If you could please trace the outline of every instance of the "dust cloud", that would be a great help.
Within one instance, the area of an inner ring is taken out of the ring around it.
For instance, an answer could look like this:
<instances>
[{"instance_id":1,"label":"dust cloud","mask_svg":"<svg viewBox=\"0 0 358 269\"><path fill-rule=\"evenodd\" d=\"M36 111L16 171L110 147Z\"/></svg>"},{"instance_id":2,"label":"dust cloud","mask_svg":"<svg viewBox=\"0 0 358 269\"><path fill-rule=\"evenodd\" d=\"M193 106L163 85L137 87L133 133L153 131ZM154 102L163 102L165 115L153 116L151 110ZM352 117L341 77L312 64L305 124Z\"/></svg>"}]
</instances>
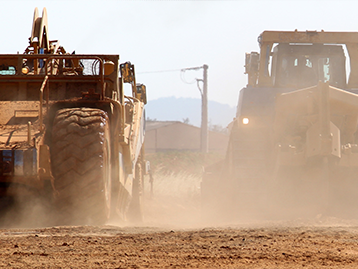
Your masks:
<instances>
[{"instance_id":1,"label":"dust cloud","mask_svg":"<svg viewBox=\"0 0 358 269\"><path fill-rule=\"evenodd\" d=\"M18 196L20 195L5 196L1 197L0 202L0 228L31 228L38 227L51 226L55 225L56 221L56 215L48 200L38 195L30 194Z\"/></svg>"},{"instance_id":2,"label":"dust cloud","mask_svg":"<svg viewBox=\"0 0 358 269\"><path fill-rule=\"evenodd\" d=\"M174 151L170 152L160 152L147 154L146 159L150 161L153 184L151 184L149 176L146 176L144 182L142 205L143 205L143 222L140 226L162 227L171 229L178 228L198 228L206 226L206 222L203 218L202 213L202 207L201 186L203 178L204 167L222 160L223 156L216 153L203 154L199 152L181 151Z\"/></svg>"},{"instance_id":3,"label":"dust cloud","mask_svg":"<svg viewBox=\"0 0 358 269\"><path fill-rule=\"evenodd\" d=\"M148 184L144 187L145 192L143 201L144 225L164 227L183 228L197 227L201 225L201 210L200 187L201 177L183 172L177 174L159 175L155 176L153 184L153 193L150 192L150 185Z\"/></svg>"},{"instance_id":4,"label":"dust cloud","mask_svg":"<svg viewBox=\"0 0 358 269\"><path fill-rule=\"evenodd\" d=\"M153 165L159 167L153 171L153 185L149 176L145 176L142 201L143 220L140 224L113 220L106 224L117 226L160 227L170 229L191 229L210 227L271 225L273 223L283 223L287 225L335 225L358 224L358 203L356 196L358 185L354 180L354 170L343 177L341 172L340 177L334 172L322 175L318 166L305 171L280 171L279 177L274 181L268 182L250 192L242 191L244 186L231 181L232 179L221 174L212 176L219 176L221 180L212 180L206 175L203 183L203 162L193 162L193 156L184 161L180 155L167 156ZM40 227L58 225L59 215L48 200L43 199L39 196L27 195L16 197L6 197L0 200L1 210L0 227L10 228L15 227L19 228Z\"/></svg>"},{"instance_id":5,"label":"dust cloud","mask_svg":"<svg viewBox=\"0 0 358 269\"><path fill-rule=\"evenodd\" d=\"M311 179L310 183L293 184L291 180L287 180L292 185L276 190L268 190L264 193L240 193L237 189L215 186L216 197L210 197L210 201L201 196L202 179L201 177L183 172L178 174L160 175L156 176L153 188L153 194L151 194L149 183L145 187L145 195L143 201L144 222L138 226L149 227L161 227L171 229L195 229L211 227L262 227L275 225L288 227L301 226L353 226L358 224L358 217L356 213L358 208L357 203L353 204L341 199L340 195L326 193L319 179L315 182ZM235 190L238 195L232 195ZM349 191L349 186L344 189Z\"/></svg>"},{"instance_id":6,"label":"dust cloud","mask_svg":"<svg viewBox=\"0 0 358 269\"><path fill-rule=\"evenodd\" d=\"M297 222L310 224L327 222L332 224L346 222L357 223L358 217L358 203L357 198L358 186L354 169L337 169L334 165L322 166L321 161L301 168L293 167L280 168L275 174L267 172L259 177L257 181L248 179L240 180L239 176L228 176L224 168L218 167L210 171L204 180L202 198L203 202L202 209L202 218L207 220L206 224L232 224L253 223L260 224L280 221Z\"/></svg>"}]
</instances>

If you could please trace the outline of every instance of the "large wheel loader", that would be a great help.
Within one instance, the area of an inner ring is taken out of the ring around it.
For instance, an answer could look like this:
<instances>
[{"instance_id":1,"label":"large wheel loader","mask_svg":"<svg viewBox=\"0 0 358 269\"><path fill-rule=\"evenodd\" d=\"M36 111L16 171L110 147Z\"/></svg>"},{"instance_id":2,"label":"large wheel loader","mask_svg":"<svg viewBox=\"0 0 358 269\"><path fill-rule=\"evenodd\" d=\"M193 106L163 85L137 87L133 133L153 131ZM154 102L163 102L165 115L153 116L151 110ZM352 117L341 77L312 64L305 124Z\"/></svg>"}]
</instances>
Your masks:
<instances>
[{"instance_id":1,"label":"large wheel loader","mask_svg":"<svg viewBox=\"0 0 358 269\"><path fill-rule=\"evenodd\" d=\"M40 18L36 7L29 45L23 54L12 54L0 55L0 199L3 207L8 205L10 200L25 204L30 203L29 199L40 198L49 205L51 212L56 212L58 217L53 224L103 224L111 218L140 221L142 217L141 206L141 199L143 176L145 172L144 151L144 106L146 102L146 85L136 84L134 65L129 62L119 64L119 55L80 55L67 53L57 40L50 40L48 34L47 13L45 8ZM124 96L123 83L130 83L132 90L132 96Z\"/></svg>"},{"instance_id":2,"label":"large wheel loader","mask_svg":"<svg viewBox=\"0 0 358 269\"><path fill-rule=\"evenodd\" d=\"M222 217L226 219L277 218L311 217L319 215L344 217L349 218L358 217L358 94L358 32L324 32L310 31L302 32L297 30L292 32L274 31L264 31L259 37L260 52L246 53L245 72L248 76L248 85L240 91L236 117L230 125L230 138L226 157L224 161L206 169L202 184L203 212L205 218L218 219ZM349 70L348 77L345 70Z\"/></svg>"}]
</instances>

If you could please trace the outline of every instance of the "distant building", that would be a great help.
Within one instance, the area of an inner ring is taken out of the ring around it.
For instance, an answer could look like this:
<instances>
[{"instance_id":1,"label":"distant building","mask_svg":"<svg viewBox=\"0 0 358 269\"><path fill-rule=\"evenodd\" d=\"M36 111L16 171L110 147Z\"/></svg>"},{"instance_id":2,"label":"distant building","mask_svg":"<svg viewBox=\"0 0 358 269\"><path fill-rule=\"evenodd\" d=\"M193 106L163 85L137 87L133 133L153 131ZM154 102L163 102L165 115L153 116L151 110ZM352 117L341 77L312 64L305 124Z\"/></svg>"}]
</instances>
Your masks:
<instances>
[{"instance_id":1,"label":"distant building","mask_svg":"<svg viewBox=\"0 0 358 269\"><path fill-rule=\"evenodd\" d=\"M146 121L145 148L145 152L150 153L164 151L178 150L183 151L200 151L200 128L178 121ZM209 131L208 138L209 142L208 148L210 152L217 152L223 154L226 152L229 137L225 133Z\"/></svg>"}]
</instances>

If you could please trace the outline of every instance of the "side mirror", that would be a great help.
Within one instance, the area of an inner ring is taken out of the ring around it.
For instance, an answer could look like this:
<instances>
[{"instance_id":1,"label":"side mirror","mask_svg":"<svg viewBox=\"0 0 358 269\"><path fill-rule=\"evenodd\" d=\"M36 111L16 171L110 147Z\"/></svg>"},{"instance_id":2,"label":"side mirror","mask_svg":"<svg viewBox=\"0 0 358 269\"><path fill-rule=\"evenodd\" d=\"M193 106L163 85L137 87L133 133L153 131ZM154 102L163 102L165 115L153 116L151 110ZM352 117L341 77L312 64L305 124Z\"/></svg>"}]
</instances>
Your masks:
<instances>
[{"instance_id":1,"label":"side mirror","mask_svg":"<svg viewBox=\"0 0 358 269\"><path fill-rule=\"evenodd\" d=\"M146 86L143 84L137 84L136 87L136 94L137 98L143 102L144 104L148 104L147 103Z\"/></svg>"},{"instance_id":2,"label":"side mirror","mask_svg":"<svg viewBox=\"0 0 358 269\"><path fill-rule=\"evenodd\" d=\"M134 65L129 62L124 63L120 64L120 70L122 78L124 83L131 83L135 81L135 76Z\"/></svg>"},{"instance_id":3,"label":"side mirror","mask_svg":"<svg viewBox=\"0 0 358 269\"><path fill-rule=\"evenodd\" d=\"M250 52L252 53L246 53L245 56L245 74L247 74L254 73L259 71L259 53L255 52Z\"/></svg>"},{"instance_id":4,"label":"side mirror","mask_svg":"<svg viewBox=\"0 0 358 269\"><path fill-rule=\"evenodd\" d=\"M252 52L250 53L246 53L245 58L245 74L248 74L248 85L253 86L254 84L255 86L257 81L259 70L259 66L260 54L256 52Z\"/></svg>"}]
</instances>

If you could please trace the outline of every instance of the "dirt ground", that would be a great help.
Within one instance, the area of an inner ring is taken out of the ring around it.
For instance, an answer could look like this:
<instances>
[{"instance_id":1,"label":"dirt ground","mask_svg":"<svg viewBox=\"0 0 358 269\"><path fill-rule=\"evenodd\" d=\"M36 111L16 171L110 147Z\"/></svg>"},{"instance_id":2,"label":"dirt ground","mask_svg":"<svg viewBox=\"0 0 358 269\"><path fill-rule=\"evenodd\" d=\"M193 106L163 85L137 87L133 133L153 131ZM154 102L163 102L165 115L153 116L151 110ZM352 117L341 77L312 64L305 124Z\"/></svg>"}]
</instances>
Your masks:
<instances>
[{"instance_id":1,"label":"dirt ground","mask_svg":"<svg viewBox=\"0 0 358 269\"><path fill-rule=\"evenodd\" d=\"M104 226L26 227L26 222L21 223L21 228L17 227L0 229L0 267L17 268L358 268L358 221L319 217L312 220L303 220L297 219L288 221L232 223L219 226L200 223L200 211L196 200L159 196L146 200L144 223L136 226L114 223Z\"/></svg>"},{"instance_id":2,"label":"dirt ground","mask_svg":"<svg viewBox=\"0 0 358 269\"><path fill-rule=\"evenodd\" d=\"M132 225L125 223L110 223L104 226L55 226L42 224L42 219L51 218L51 214L43 210L41 203L32 204L28 202L25 209L6 216L7 219L0 222L0 267L17 268L261 268L358 268L358 220L350 220L318 215L310 219L294 218L290 220L261 221L253 220L240 220L224 223L219 220L215 223L204 223L201 218L200 201L200 184L201 178L181 174L168 176L156 177L153 196L148 185L143 202L144 221L140 224Z\"/></svg>"},{"instance_id":3,"label":"dirt ground","mask_svg":"<svg viewBox=\"0 0 358 269\"><path fill-rule=\"evenodd\" d=\"M294 226L289 227L282 224L263 227L238 227L187 229L169 229L150 227L127 227L109 226L97 227L89 226L67 227L56 227L29 229L4 229L0 230L1 247L0 252L0 267L19 268L358 268L358 226L343 225L333 226L318 225L304 226Z\"/></svg>"}]
</instances>

